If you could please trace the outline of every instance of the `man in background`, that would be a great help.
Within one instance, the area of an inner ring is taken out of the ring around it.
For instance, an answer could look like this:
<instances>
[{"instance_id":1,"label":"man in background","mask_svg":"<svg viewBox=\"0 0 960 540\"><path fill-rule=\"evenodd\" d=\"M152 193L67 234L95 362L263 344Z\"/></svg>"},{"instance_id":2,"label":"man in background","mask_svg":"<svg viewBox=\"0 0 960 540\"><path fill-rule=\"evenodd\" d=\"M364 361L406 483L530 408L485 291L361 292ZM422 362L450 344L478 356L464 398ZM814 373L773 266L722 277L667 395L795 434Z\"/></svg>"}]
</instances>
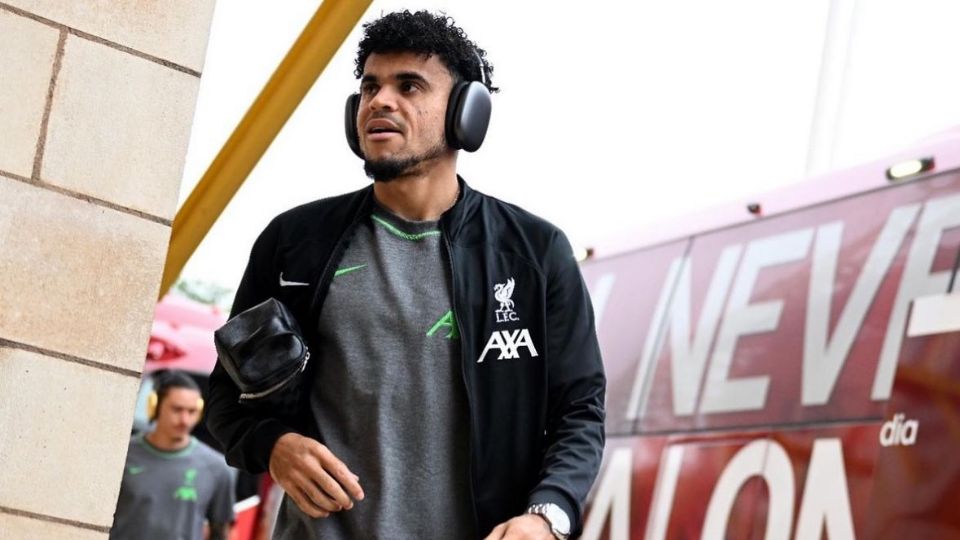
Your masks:
<instances>
[{"instance_id":1,"label":"man in background","mask_svg":"<svg viewBox=\"0 0 960 540\"><path fill-rule=\"evenodd\" d=\"M201 419L203 404L200 389L190 376L182 372L170 370L154 374L155 389L148 398L148 418L155 422L153 431L131 437L114 521L110 534L110 540L160 540L179 539L200 540L205 538L205 521L209 528L207 533L210 540L226 540L233 518L234 486L233 473L226 464L222 455L191 436L191 431Z\"/></svg>"}]
</instances>

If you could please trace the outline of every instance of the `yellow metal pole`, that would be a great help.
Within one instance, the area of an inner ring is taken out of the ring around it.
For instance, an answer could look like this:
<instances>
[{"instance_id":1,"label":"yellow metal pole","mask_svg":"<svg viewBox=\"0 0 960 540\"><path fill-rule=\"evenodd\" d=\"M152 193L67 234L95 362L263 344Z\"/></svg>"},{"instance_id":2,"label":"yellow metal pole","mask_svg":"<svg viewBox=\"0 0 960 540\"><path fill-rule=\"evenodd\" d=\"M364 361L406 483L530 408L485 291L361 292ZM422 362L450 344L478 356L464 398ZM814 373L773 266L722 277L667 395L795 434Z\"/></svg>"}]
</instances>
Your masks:
<instances>
[{"instance_id":1,"label":"yellow metal pole","mask_svg":"<svg viewBox=\"0 0 960 540\"><path fill-rule=\"evenodd\" d=\"M307 25L207 170L173 220L171 239L160 290L161 297L168 291L195 250L311 87L369 6L373 0L325 0Z\"/></svg>"}]
</instances>

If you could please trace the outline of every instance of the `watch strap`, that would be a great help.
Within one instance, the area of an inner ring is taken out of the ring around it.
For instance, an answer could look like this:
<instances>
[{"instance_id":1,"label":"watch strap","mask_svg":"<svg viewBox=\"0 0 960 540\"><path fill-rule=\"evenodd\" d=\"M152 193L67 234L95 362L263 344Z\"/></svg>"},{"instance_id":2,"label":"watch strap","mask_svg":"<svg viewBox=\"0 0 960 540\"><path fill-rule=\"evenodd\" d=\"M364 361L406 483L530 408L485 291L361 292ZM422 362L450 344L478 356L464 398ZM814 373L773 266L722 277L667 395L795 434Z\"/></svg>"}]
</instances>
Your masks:
<instances>
[{"instance_id":1,"label":"watch strap","mask_svg":"<svg viewBox=\"0 0 960 540\"><path fill-rule=\"evenodd\" d=\"M557 505L552 503L538 503L530 506L527 510L527 514L535 514L544 518L547 522L554 537L560 540L568 540L570 531L570 524L569 517L564 510Z\"/></svg>"}]
</instances>

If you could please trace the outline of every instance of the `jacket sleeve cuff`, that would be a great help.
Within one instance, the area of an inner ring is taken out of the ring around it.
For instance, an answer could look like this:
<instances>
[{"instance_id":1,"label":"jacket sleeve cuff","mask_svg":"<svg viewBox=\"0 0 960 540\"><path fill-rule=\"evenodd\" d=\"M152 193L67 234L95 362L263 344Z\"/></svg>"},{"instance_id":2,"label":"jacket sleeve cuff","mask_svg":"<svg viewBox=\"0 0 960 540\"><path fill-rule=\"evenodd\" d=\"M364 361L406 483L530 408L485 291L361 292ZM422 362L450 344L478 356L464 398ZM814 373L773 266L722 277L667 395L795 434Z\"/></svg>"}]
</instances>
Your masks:
<instances>
[{"instance_id":1,"label":"jacket sleeve cuff","mask_svg":"<svg viewBox=\"0 0 960 540\"><path fill-rule=\"evenodd\" d=\"M562 509L567 515L570 521L571 529L571 533L577 534L581 528L580 519L580 515L575 506L565 494L559 490L548 487L541 487L532 492L528 499L527 508L535 504L553 503Z\"/></svg>"},{"instance_id":2,"label":"jacket sleeve cuff","mask_svg":"<svg viewBox=\"0 0 960 540\"><path fill-rule=\"evenodd\" d=\"M295 432L295 430L274 419L265 419L256 426L251 434L251 439L254 443L252 457L255 465L262 471L269 472L269 464L272 451L278 439L286 433Z\"/></svg>"}]
</instances>

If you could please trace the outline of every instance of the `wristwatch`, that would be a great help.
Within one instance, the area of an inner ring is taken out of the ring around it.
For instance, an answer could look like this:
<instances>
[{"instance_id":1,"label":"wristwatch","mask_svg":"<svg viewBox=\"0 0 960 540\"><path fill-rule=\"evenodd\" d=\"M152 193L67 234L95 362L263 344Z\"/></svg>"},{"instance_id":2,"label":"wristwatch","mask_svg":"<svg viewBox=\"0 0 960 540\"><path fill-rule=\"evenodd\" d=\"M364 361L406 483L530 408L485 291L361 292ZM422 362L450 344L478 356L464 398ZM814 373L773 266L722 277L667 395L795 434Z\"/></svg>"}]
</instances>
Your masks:
<instances>
[{"instance_id":1,"label":"wristwatch","mask_svg":"<svg viewBox=\"0 0 960 540\"><path fill-rule=\"evenodd\" d=\"M552 534L559 540L567 540L570 533L570 523L569 518L563 509L557 505L552 503L546 503L542 504L533 504L527 510L527 514L535 514L545 518L550 527Z\"/></svg>"}]
</instances>

